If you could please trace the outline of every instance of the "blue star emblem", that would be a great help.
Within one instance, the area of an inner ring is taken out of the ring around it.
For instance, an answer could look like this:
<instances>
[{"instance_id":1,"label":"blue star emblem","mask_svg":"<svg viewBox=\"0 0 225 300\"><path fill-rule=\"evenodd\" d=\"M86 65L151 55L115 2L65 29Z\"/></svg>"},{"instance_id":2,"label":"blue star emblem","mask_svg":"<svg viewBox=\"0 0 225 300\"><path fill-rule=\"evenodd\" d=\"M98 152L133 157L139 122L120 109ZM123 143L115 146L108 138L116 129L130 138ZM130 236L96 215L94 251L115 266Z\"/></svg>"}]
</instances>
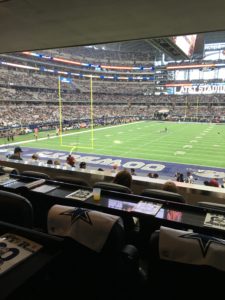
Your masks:
<instances>
[{"instance_id":1,"label":"blue star emblem","mask_svg":"<svg viewBox=\"0 0 225 300\"><path fill-rule=\"evenodd\" d=\"M225 241L224 241L220 239L209 236L203 234L193 233L189 233L185 234L180 236L178 236L182 238L193 239L197 240L199 243L200 247L203 257L205 257L212 242L213 243L220 244L225 246Z\"/></svg>"},{"instance_id":2,"label":"blue star emblem","mask_svg":"<svg viewBox=\"0 0 225 300\"><path fill-rule=\"evenodd\" d=\"M80 219L85 222L89 224L90 225L92 225L92 222L89 215L89 211L85 209L79 208L74 208L76 209L71 209L63 212L59 215L62 215L71 216L71 225L75 223L78 219Z\"/></svg>"}]
</instances>

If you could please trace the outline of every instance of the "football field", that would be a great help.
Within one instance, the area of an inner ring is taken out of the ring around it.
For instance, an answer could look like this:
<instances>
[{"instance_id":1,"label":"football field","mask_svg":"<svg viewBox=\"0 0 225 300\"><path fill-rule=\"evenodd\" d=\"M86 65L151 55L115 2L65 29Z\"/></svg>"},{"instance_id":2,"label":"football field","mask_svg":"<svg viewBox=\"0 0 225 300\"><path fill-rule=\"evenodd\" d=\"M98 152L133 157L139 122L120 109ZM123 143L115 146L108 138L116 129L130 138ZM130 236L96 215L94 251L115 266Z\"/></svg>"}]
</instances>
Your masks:
<instances>
[{"instance_id":1,"label":"football field","mask_svg":"<svg viewBox=\"0 0 225 300\"><path fill-rule=\"evenodd\" d=\"M135 158L149 160L187 164L192 164L202 166L221 167L225 167L225 125L221 125L205 123L182 123L145 121L114 126L97 128L93 131L89 129L88 130L68 131L60 137L56 137L52 132L49 139L46 132L41 133L37 142L32 134L26 136L27 142L24 137L16 137L15 142L19 142L20 147L25 147L66 151L74 153L78 152L102 155L110 155L116 157Z\"/></svg>"}]
</instances>

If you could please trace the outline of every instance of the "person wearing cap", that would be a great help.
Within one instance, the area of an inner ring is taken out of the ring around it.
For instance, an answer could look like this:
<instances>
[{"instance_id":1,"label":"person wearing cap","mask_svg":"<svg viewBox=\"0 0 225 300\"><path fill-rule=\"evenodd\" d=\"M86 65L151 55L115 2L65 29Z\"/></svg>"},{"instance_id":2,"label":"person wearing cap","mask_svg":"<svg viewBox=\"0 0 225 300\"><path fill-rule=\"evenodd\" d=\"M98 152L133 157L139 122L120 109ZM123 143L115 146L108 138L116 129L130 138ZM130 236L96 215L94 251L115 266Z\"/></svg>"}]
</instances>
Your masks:
<instances>
[{"instance_id":1,"label":"person wearing cap","mask_svg":"<svg viewBox=\"0 0 225 300\"><path fill-rule=\"evenodd\" d=\"M74 157L73 157L70 153L66 159L67 165L68 163L71 167L75 167L75 163L76 161Z\"/></svg>"},{"instance_id":2,"label":"person wearing cap","mask_svg":"<svg viewBox=\"0 0 225 300\"><path fill-rule=\"evenodd\" d=\"M9 158L9 159L22 160L21 155L22 151L23 152L21 148L19 147L15 147L14 151L14 155L13 153Z\"/></svg>"}]
</instances>

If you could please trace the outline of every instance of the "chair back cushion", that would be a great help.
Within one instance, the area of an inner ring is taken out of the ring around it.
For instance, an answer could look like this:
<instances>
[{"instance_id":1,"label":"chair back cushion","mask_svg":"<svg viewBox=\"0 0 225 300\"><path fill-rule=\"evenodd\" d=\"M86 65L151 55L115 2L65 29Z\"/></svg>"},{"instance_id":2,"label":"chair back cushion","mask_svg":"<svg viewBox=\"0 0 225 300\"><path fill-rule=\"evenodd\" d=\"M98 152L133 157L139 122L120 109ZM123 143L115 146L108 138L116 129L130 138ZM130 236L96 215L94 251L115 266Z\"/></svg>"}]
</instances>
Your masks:
<instances>
[{"instance_id":1,"label":"chair back cushion","mask_svg":"<svg viewBox=\"0 0 225 300\"><path fill-rule=\"evenodd\" d=\"M90 186L86 181L82 179L76 178L70 177L72 178L61 176L57 176L55 179L55 180L60 181L65 183L74 184L79 186L90 187Z\"/></svg>"},{"instance_id":2,"label":"chair back cushion","mask_svg":"<svg viewBox=\"0 0 225 300\"><path fill-rule=\"evenodd\" d=\"M3 221L22 226L28 227L32 227L33 225L33 208L31 204L26 198L7 191L0 191L0 217L1 221Z\"/></svg>"},{"instance_id":3,"label":"chair back cushion","mask_svg":"<svg viewBox=\"0 0 225 300\"><path fill-rule=\"evenodd\" d=\"M48 217L48 233L60 236L64 236L69 237L73 239L79 243L97 252L101 252L114 225L114 224L118 222L120 218L117 216L111 215L96 211L91 211L86 209L59 205L55 205L49 210Z\"/></svg>"},{"instance_id":4,"label":"chair back cushion","mask_svg":"<svg viewBox=\"0 0 225 300\"><path fill-rule=\"evenodd\" d=\"M122 193L126 193L130 194L131 192L131 190L127 187L119 184L107 182L96 182L94 185L94 187L103 189L107 190L120 192Z\"/></svg>"},{"instance_id":5,"label":"chair back cushion","mask_svg":"<svg viewBox=\"0 0 225 300\"><path fill-rule=\"evenodd\" d=\"M150 197L158 199L160 199L174 202L185 203L184 197L181 195L177 193L170 192L162 190L152 189L145 189L142 193L141 195L143 196Z\"/></svg>"},{"instance_id":6,"label":"chair back cushion","mask_svg":"<svg viewBox=\"0 0 225 300\"><path fill-rule=\"evenodd\" d=\"M31 177L36 178L46 179L50 179L49 175L46 174L41 172L31 171L27 170L29 171L24 171L20 174L23 176Z\"/></svg>"},{"instance_id":7,"label":"chair back cushion","mask_svg":"<svg viewBox=\"0 0 225 300\"><path fill-rule=\"evenodd\" d=\"M202 234L185 231L177 230L170 228L164 227L160 227L159 246L159 251L160 259L172 261L182 263L196 265L205 265L213 267L220 270L225 271L225 240L220 239L210 236Z\"/></svg>"}]
</instances>

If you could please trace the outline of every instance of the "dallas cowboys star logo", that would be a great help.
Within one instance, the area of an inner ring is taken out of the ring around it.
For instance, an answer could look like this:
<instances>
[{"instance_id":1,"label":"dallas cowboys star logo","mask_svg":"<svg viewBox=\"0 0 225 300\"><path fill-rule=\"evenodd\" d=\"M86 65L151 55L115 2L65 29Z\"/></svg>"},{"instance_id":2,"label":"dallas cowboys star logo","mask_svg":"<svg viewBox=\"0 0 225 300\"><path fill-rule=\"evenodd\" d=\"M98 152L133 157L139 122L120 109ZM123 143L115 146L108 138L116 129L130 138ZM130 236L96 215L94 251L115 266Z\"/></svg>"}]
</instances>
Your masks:
<instances>
[{"instance_id":1,"label":"dallas cowboys star logo","mask_svg":"<svg viewBox=\"0 0 225 300\"><path fill-rule=\"evenodd\" d=\"M200 247L203 257L205 257L209 248L211 244L211 243L215 243L220 245L224 245L225 247L225 241L209 236L203 234L193 233L189 233L180 236L178 237L184 238L197 240L199 243Z\"/></svg>"},{"instance_id":2,"label":"dallas cowboys star logo","mask_svg":"<svg viewBox=\"0 0 225 300\"><path fill-rule=\"evenodd\" d=\"M59 214L62 215L71 216L71 225L72 225L79 219L89 224L90 225L92 225L92 222L89 215L89 211L85 209L79 208L74 208L76 209L71 209L63 212Z\"/></svg>"}]
</instances>

